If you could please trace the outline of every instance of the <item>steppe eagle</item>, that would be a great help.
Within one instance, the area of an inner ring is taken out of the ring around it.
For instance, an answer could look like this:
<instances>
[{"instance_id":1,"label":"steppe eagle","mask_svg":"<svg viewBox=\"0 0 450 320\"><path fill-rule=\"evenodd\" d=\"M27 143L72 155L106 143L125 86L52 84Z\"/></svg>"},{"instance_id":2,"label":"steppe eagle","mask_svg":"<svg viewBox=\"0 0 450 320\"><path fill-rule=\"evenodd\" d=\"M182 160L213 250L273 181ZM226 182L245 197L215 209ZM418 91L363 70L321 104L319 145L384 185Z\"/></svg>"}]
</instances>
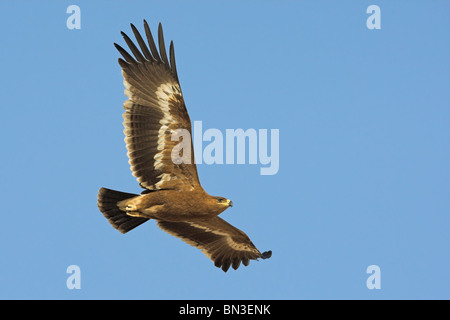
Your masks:
<instances>
[{"instance_id":1,"label":"steppe eagle","mask_svg":"<svg viewBox=\"0 0 450 320\"><path fill-rule=\"evenodd\" d=\"M170 43L169 56L167 56L161 23L158 28L158 36L159 52L156 46L147 22L144 20L145 35L149 46L132 23L131 27L140 50L125 33L121 33L133 56L115 42L114 45L122 56L118 61L121 67L124 80L125 94L128 98L124 104L124 126L125 140L132 173L144 190L140 195L101 188L98 194L98 207L111 224L123 234L153 218L161 229L191 245L197 247L219 267L226 272L231 265L236 270L242 262L246 267L250 260L265 259L271 257L271 251L261 253L254 245L245 233L217 216L233 204L230 200L222 197L210 196L202 187L198 177L191 140L190 161L175 163L172 159L172 152L179 141L172 139L172 134L178 129L183 129L191 133L191 122L183 98L176 69L173 42Z\"/></svg>"}]
</instances>

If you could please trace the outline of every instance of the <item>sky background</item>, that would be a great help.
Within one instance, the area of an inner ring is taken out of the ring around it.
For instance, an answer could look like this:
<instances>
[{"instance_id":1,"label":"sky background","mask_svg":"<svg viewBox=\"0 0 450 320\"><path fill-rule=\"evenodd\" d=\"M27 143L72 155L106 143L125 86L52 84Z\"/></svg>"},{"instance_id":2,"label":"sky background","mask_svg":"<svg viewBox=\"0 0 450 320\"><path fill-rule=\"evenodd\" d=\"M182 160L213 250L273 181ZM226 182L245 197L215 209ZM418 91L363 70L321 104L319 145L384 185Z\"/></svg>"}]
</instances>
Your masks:
<instances>
[{"instance_id":1,"label":"sky background","mask_svg":"<svg viewBox=\"0 0 450 320\"><path fill-rule=\"evenodd\" d=\"M1 121L0 193L2 230L0 234L0 299L450 299L450 79L450 6L448 1L232 1L0 1ZM259 175L261 165L198 165L201 183L208 193L229 198L235 205L220 216L247 233L260 251L273 250L273 258L223 273L197 249L158 229L153 220L124 235L113 229L97 208L97 193L100 186L137 194L141 191L129 168L122 129L122 104L126 100L114 42L125 45L119 31L131 34L130 22L143 31L142 19L147 19L153 32L162 21L167 44L174 40L179 78L191 120L202 121L203 129L280 129L280 172L272 176ZM73 3L81 8L81 30L68 30L66 8ZM368 30L366 7L374 4L381 8L381 30ZM81 290L68 290L66 267L77 264L81 270ZM366 267L377 264L381 271L381 290L368 290Z\"/></svg>"}]
</instances>

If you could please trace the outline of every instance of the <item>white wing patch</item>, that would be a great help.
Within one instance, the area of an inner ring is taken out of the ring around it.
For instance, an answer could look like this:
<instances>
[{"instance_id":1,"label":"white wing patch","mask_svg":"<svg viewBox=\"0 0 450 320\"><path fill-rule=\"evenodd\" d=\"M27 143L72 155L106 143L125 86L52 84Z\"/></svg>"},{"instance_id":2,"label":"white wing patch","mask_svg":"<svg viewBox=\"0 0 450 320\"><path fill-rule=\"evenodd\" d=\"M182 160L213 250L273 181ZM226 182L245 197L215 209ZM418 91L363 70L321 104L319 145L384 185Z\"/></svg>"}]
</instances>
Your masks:
<instances>
[{"instance_id":1,"label":"white wing patch","mask_svg":"<svg viewBox=\"0 0 450 320\"><path fill-rule=\"evenodd\" d=\"M193 226L197 228L205 230L207 232L211 232L225 237L226 241L227 244L232 248L239 251L249 251L253 252L255 250L254 249L244 243L238 243L234 241L233 240L229 233L225 232L220 232L219 230L206 227L207 226L197 224L194 222L189 221L188 223Z\"/></svg>"},{"instance_id":2,"label":"white wing patch","mask_svg":"<svg viewBox=\"0 0 450 320\"><path fill-rule=\"evenodd\" d=\"M121 71L123 78L123 83L125 88L124 92L125 96L126 96L130 99L132 98L132 94L130 90L131 86L126 79L126 74L123 70Z\"/></svg>"},{"instance_id":3,"label":"white wing patch","mask_svg":"<svg viewBox=\"0 0 450 320\"><path fill-rule=\"evenodd\" d=\"M159 189L164 182L167 182L172 180L173 179L177 179L177 177L176 176L172 176L171 174L164 173L158 176L159 179L160 177L160 181L155 184L156 189Z\"/></svg>"},{"instance_id":4,"label":"white wing patch","mask_svg":"<svg viewBox=\"0 0 450 320\"><path fill-rule=\"evenodd\" d=\"M155 159L154 168L157 170L161 170L164 164L163 161L163 154L166 147L166 143L167 135L173 134L173 130L168 127L175 122L174 118L172 116L169 104L169 101L173 98L175 94L181 94L181 91L177 83L169 82L168 83L162 84L158 87L155 93L158 100L158 105L160 109L163 113L163 117L160 121L161 126L158 132L157 150L160 151L154 155L154 161ZM169 181L174 178L177 178L169 174L164 173L159 176L161 180L155 184L155 187L158 188L165 182Z\"/></svg>"}]
</instances>

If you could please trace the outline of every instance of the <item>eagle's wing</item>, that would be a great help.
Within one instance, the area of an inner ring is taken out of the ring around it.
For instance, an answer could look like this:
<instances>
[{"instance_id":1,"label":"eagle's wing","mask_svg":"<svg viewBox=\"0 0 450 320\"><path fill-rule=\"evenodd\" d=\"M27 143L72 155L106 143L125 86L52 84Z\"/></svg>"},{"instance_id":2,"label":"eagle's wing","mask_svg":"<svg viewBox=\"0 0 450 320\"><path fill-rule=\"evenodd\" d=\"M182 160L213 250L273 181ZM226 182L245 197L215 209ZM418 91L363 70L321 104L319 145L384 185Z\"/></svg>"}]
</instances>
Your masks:
<instances>
[{"instance_id":1,"label":"eagle's wing","mask_svg":"<svg viewBox=\"0 0 450 320\"><path fill-rule=\"evenodd\" d=\"M202 252L214 262L215 266L220 267L226 272L231 265L234 269L238 268L241 262L246 266L249 264L249 260L261 258L265 259L271 257L271 251L261 253L254 245L245 233L218 217L206 218L208 219L181 222L157 221L159 227L168 233L181 239L185 242L202 250Z\"/></svg>"},{"instance_id":2,"label":"eagle's wing","mask_svg":"<svg viewBox=\"0 0 450 320\"><path fill-rule=\"evenodd\" d=\"M123 37L134 57L116 43L114 45L125 60L118 58L124 79L125 94L129 99L124 104L124 126L125 140L132 172L142 187L149 190L164 189L190 190L201 186L198 177L192 144L190 119L184 101L178 79L175 62L173 42L170 43L169 62L166 52L161 24L159 24L158 33L159 54L147 23L144 19L145 32L149 48L135 27L131 26L140 50L135 45L126 34L122 32ZM189 147L180 151L183 132L188 132L189 144L182 144ZM177 159L174 163L172 159L172 150ZM189 159L180 163L180 159Z\"/></svg>"}]
</instances>

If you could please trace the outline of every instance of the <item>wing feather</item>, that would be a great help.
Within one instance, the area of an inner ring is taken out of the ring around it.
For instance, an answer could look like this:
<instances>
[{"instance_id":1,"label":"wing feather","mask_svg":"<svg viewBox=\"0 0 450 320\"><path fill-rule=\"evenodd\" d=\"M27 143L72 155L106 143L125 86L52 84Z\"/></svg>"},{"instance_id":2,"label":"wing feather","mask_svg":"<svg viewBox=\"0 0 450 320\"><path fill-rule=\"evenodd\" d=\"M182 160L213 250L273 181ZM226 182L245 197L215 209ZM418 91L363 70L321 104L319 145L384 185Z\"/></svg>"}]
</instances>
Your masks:
<instances>
[{"instance_id":1,"label":"wing feather","mask_svg":"<svg viewBox=\"0 0 450 320\"><path fill-rule=\"evenodd\" d=\"M246 267L251 259L256 260L260 258L264 259L270 257L271 252L266 252L262 254L254 245L245 233L218 217L213 217L205 219L177 222L159 220L157 223L160 228L170 234L179 238L185 242L202 250L205 255L213 261L215 265L226 272L231 265L235 269L239 268L241 261Z\"/></svg>"},{"instance_id":2,"label":"wing feather","mask_svg":"<svg viewBox=\"0 0 450 320\"><path fill-rule=\"evenodd\" d=\"M172 73L176 75L176 80L179 81L178 78L177 72L175 59L174 46L173 41L171 41L170 46L169 52L170 56L170 64L172 72Z\"/></svg>"},{"instance_id":3,"label":"wing feather","mask_svg":"<svg viewBox=\"0 0 450 320\"><path fill-rule=\"evenodd\" d=\"M154 59L149 50L142 37L135 26L132 24L130 24L131 27L134 35L139 45L141 50L145 56L146 59L150 61L154 61Z\"/></svg>"},{"instance_id":4,"label":"wing feather","mask_svg":"<svg viewBox=\"0 0 450 320\"><path fill-rule=\"evenodd\" d=\"M148 25L144 19L144 26L148 47L134 24L130 24L138 46L123 32L121 33L131 53L127 52L121 45L114 44L123 58L118 59L124 79L125 94L129 99L124 104L124 131L130 166L133 174L142 187L150 190L163 189L191 190L195 188L201 188L194 159L194 154L191 136L190 140L190 161L175 164L172 160L172 151L182 140L172 139L173 133L180 129L184 129L191 135L191 122L184 101L179 83L175 62L175 56L172 41L170 47L170 63L166 52L162 27L160 23L158 29L158 35L159 53Z\"/></svg>"},{"instance_id":5,"label":"wing feather","mask_svg":"<svg viewBox=\"0 0 450 320\"><path fill-rule=\"evenodd\" d=\"M130 38L123 32L121 32L121 34L133 54L139 62L144 63L146 60L139 50L134 44Z\"/></svg>"},{"instance_id":6,"label":"wing feather","mask_svg":"<svg viewBox=\"0 0 450 320\"><path fill-rule=\"evenodd\" d=\"M158 42L160 50L160 54L162 61L165 65L169 66L169 64L166 52L164 39L162 25L163 24L159 23L158 30Z\"/></svg>"},{"instance_id":7,"label":"wing feather","mask_svg":"<svg viewBox=\"0 0 450 320\"><path fill-rule=\"evenodd\" d=\"M158 51L155 44L151 31L145 19L144 21L144 26L145 32L150 49L155 60L156 61L160 62L161 60L159 56Z\"/></svg>"},{"instance_id":8,"label":"wing feather","mask_svg":"<svg viewBox=\"0 0 450 320\"><path fill-rule=\"evenodd\" d=\"M132 56L124 49L121 46L116 43L114 43L114 45L119 52L128 64L129 63L134 63L136 62Z\"/></svg>"}]
</instances>

